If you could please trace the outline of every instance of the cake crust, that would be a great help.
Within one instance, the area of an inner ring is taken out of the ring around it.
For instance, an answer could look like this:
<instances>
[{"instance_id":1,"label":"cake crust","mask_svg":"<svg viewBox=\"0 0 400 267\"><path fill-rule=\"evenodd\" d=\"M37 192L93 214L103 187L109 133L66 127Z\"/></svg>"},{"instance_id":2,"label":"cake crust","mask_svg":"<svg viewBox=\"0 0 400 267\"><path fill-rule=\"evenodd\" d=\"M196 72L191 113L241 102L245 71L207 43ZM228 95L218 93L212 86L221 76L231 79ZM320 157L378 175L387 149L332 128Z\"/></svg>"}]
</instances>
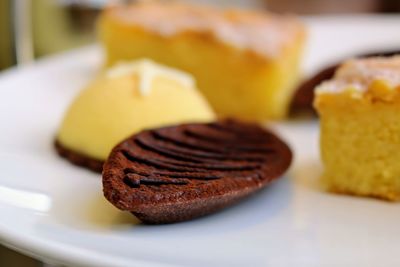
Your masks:
<instances>
[{"instance_id":1,"label":"cake crust","mask_svg":"<svg viewBox=\"0 0 400 267\"><path fill-rule=\"evenodd\" d=\"M155 2L140 2L128 7L124 7L118 6L109 8L103 15L111 18L127 26L133 26L144 29L162 37L169 37L187 34L194 34L205 37L209 37L218 42L249 51L263 58L269 59L278 57L286 47L301 36L305 35L305 31L303 25L295 17L287 15L277 15L247 10L231 9L221 9L198 5L191 5L175 2L171 3Z\"/></svg>"},{"instance_id":2,"label":"cake crust","mask_svg":"<svg viewBox=\"0 0 400 267\"><path fill-rule=\"evenodd\" d=\"M317 116L317 112L315 110L313 106L314 96L314 91L316 87L324 81L331 79L334 77L336 71L341 64L337 63L322 69L300 84L296 90L291 101L290 108L290 115L295 116L302 114L307 114ZM400 54L400 50L395 50L393 51L386 51L369 53L358 56L356 58L379 57L388 57Z\"/></svg>"},{"instance_id":3,"label":"cake crust","mask_svg":"<svg viewBox=\"0 0 400 267\"><path fill-rule=\"evenodd\" d=\"M291 163L292 154L288 146L273 134L253 124L248 124L231 121L223 121L218 123L198 124L190 124L144 131L127 139L114 148L104 166L103 175L103 189L105 197L119 209L131 212L143 222L153 224L170 223L188 220L214 212L232 204L249 195L259 190L284 173Z\"/></svg>"},{"instance_id":4,"label":"cake crust","mask_svg":"<svg viewBox=\"0 0 400 267\"><path fill-rule=\"evenodd\" d=\"M336 71L333 79L329 81L325 82L318 86L317 93L326 94L339 94L344 93L350 89L355 92L357 92L364 96L369 93L379 98L380 96L371 91L370 90L375 82L378 81L384 82L386 87L394 88L400 85L400 77L399 73L400 67L400 55L398 56L394 56L389 59L384 57L372 57L361 59L352 59L344 62ZM390 90L394 92L395 94L395 90Z\"/></svg>"}]
</instances>

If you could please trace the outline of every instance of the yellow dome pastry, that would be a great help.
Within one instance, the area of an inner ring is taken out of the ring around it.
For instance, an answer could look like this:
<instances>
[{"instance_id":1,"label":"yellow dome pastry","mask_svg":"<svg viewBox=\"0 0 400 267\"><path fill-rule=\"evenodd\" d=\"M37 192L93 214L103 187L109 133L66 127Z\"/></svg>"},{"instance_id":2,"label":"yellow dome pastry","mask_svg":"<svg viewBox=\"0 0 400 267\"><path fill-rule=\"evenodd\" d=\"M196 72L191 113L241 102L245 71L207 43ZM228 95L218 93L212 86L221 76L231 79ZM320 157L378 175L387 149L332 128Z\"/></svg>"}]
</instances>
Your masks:
<instances>
[{"instance_id":1,"label":"yellow dome pastry","mask_svg":"<svg viewBox=\"0 0 400 267\"><path fill-rule=\"evenodd\" d=\"M320 140L322 160L325 168L322 180L328 190L341 193L376 197L394 201L400 199L400 68L400 56L380 57L352 60L344 63L336 72L334 79L323 83L316 88L316 96L314 104L320 116L321 133Z\"/></svg>"},{"instance_id":2,"label":"yellow dome pastry","mask_svg":"<svg viewBox=\"0 0 400 267\"><path fill-rule=\"evenodd\" d=\"M114 7L105 10L100 17L98 25L99 36L105 50L108 66L120 61L146 57L169 66L184 70L190 73L196 78L199 88L219 115L228 116L251 120L280 119L287 115L289 101L292 96L295 84L298 80L299 63L305 37L305 31L303 25L293 17L259 12L231 9L221 10L203 6L195 6L179 3L164 3L147 1L126 7Z\"/></svg>"},{"instance_id":3,"label":"yellow dome pastry","mask_svg":"<svg viewBox=\"0 0 400 267\"><path fill-rule=\"evenodd\" d=\"M188 122L206 122L214 120L214 113L206 101L195 87L194 79L188 74L174 69L159 65L149 60L141 60L133 62L117 64L88 85L77 97L73 102L66 113L57 136L57 145L59 153L80 165L88 165L82 156L101 162L104 161L113 147L125 138L144 129ZM71 151L76 154L71 155Z\"/></svg>"}]
</instances>

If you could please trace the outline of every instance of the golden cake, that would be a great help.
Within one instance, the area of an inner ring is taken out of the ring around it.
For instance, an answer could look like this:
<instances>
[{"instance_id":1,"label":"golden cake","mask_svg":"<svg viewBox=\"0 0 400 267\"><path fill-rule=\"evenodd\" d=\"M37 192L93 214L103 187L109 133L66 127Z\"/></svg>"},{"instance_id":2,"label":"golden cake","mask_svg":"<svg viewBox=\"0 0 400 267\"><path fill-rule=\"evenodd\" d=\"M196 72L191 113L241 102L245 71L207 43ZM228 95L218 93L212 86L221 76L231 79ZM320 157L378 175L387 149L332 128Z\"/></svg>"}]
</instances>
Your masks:
<instances>
[{"instance_id":1,"label":"golden cake","mask_svg":"<svg viewBox=\"0 0 400 267\"><path fill-rule=\"evenodd\" d=\"M105 10L100 17L98 25L99 35L106 53L107 66L122 60L146 57L166 65L187 71L196 77L199 88L219 115L238 117L244 119L258 120L283 118L287 114L288 104L292 96L295 84L298 80L298 70L305 34L303 25L293 17L239 10L222 10L201 6L195 6L179 3L146 2L124 7L115 7Z\"/></svg>"},{"instance_id":2,"label":"golden cake","mask_svg":"<svg viewBox=\"0 0 400 267\"><path fill-rule=\"evenodd\" d=\"M321 146L322 159L325 168L322 180L327 189L336 192L365 196L372 196L394 201L400 199L400 68L400 56L381 58L381 57L353 60L344 63L337 71L333 79L318 86L316 90L316 98L314 104L320 116L321 138L320 142Z\"/></svg>"},{"instance_id":3,"label":"golden cake","mask_svg":"<svg viewBox=\"0 0 400 267\"><path fill-rule=\"evenodd\" d=\"M129 136L145 129L175 124L193 122L208 122L215 119L214 113L204 98L195 87L195 82L192 76L186 73L160 65L148 60L144 59L138 61L118 64L107 71L91 83L78 95L69 108L66 113L56 138L60 153L75 163L82 165L87 165L81 156L101 162L105 160L113 147ZM76 154L65 153L65 149ZM102 170L95 166L94 170Z\"/></svg>"}]
</instances>

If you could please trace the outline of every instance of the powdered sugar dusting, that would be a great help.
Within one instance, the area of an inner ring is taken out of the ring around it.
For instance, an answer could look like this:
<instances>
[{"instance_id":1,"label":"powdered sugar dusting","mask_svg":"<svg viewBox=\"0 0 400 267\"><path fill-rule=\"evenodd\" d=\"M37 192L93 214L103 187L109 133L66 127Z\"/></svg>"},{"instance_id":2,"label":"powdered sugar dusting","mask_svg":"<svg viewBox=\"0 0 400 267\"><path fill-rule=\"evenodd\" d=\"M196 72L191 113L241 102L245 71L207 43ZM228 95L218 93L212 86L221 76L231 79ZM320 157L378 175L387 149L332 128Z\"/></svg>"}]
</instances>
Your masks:
<instances>
[{"instance_id":1,"label":"powdered sugar dusting","mask_svg":"<svg viewBox=\"0 0 400 267\"><path fill-rule=\"evenodd\" d=\"M208 34L219 41L233 46L240 49L247 49L252 51L261 56L269 58L278 56L285 46L289 45L296 40L299 36L304 34L303 26L294 17L259 13L252 11L247 11L231 9L227 10L222 10L201 6L193 6L176 3L145 2L126 7L116 7L109 10L106 14L114 16L116 20L129 25L137 25L151 31L163 36L168 37L183 33L189 33Z\"/></svg>"},{"instance_id":2,"label":"powdered sugar dusting","mask_svg":"<svg viewBox=\"0 0 400 267\"><path fill-rule=\"evenodd\" d=\"M400 54L399 56L387 57L374 57L363 59L354 59L346 62L336 71L334 79L323 83L317 88L317 93L339 93L350 88L354 90L362 92L366 91L371 83L378 80L383 81L393 88L400 86Z\"/></svg>"}]
</instances>

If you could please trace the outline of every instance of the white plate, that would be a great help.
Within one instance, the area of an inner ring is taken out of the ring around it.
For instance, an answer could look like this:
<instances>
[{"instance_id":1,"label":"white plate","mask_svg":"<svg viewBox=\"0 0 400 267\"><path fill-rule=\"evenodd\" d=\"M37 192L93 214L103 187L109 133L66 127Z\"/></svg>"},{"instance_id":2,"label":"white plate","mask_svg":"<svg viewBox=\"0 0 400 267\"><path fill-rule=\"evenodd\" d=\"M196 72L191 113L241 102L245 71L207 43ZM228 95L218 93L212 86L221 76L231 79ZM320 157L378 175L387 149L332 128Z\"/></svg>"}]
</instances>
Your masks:
<instances>
[{"instance_id":1,"label":"white plate","mask_svg":"<svg viewBox=\"0 0 400 267\"><path fill-rule=\"evenodd\" d=\"M0 77L0 238L3 243L25 253L56 263L92 266L200 266L399 266L400 228L400 205L376 200L333 195L322 192L318 186L317 179L321 172L318 154L318 128L316 122L297 122L277 124L273 126L289 141L296 155L294 163L287 175L260 193L233 207L216 214L193 221L171 225L155 226L138 225L133 217L114 208L103 199L99 175L73 166L55 154L52 142L64 110L82 86L95 75L101 64L100 52L96 46L39 61L33 65L5 72ZM309 72L328 62L346 55L384 48L400 47L400 17L350 17L308 18L307 22L310 26L310 39L307 51L305 69Z\"/></svg>"}]
</instances>

